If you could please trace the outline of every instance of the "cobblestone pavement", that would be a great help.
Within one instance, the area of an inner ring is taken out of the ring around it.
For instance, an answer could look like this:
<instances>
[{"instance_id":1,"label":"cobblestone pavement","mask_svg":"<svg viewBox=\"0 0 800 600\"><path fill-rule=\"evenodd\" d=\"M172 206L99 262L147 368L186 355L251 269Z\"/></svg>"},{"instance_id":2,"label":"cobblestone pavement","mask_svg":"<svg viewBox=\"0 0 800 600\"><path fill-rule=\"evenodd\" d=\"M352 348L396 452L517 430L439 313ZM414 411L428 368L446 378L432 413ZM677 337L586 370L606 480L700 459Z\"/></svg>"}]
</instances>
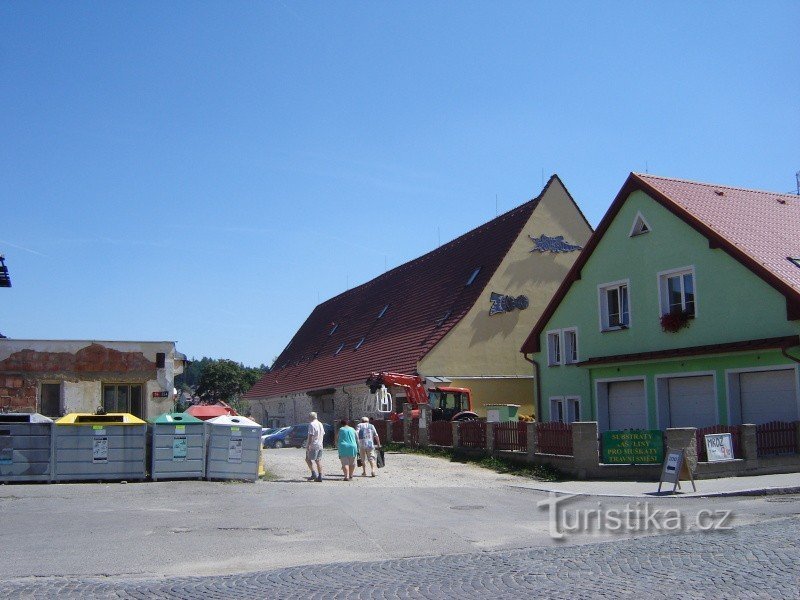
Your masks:
<instances>
[{"instance_id":1,"label":"cobblestone pavement","mask_svg":"<svg viewBox=\"0 0 800 600\"><path fill-rule=\"evenodd\" d=\"M800 516L736 528L725 533L690 533L663 535L578 546L489 552L379 561L372 563L337 563L314 567L295 567L238 575L148 580L43 578L0 581L0 598L232 598L510 598L531 597L580 599L601 597L662 598L798 598L800 587Z\"/></svg>"}]
</instances>

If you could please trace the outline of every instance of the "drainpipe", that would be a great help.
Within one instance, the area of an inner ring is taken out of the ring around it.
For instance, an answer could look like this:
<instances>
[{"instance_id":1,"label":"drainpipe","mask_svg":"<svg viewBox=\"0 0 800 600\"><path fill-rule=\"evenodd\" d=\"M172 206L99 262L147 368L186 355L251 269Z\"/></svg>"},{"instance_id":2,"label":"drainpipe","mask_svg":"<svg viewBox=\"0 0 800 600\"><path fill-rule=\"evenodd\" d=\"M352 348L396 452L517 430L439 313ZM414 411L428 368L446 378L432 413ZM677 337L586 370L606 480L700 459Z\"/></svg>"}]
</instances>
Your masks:
<instances>
[{"instance_id":1,"label":"drainpipe","mask_svg":"<svg viewBox=\"0 0 800 600\"><path fill-rule=\"evenodd\" d=\"M523 358L534 366L534 373L536 393L536 408L537 412L536 417L536 421L541 421L542 415L541 389L540 372L539 364L535 360L531 359L527 353L523 353Z\"/></svg>"}]
</instances>

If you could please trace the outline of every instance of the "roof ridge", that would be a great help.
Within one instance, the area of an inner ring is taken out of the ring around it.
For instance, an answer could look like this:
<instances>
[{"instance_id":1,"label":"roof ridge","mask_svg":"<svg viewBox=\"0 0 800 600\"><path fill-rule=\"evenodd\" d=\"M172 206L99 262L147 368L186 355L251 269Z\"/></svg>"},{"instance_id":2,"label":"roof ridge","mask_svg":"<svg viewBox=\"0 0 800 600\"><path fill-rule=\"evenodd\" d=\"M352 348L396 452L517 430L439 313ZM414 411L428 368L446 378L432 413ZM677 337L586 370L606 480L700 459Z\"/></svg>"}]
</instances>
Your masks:
<instances>
[{"instance_id":1,"label":"roof ridge","mask_svg":"<svg viewBox=\"0 0 800 600\"><path fill-rule=\"evenodd\" d=\"M645 179L649 178L690 184L719 189L726 189L744 192L767 194L773 196L784 196L800 200L800 196L796 194L749 188L705 182L687 179L662 176L646 173L633 172L632 174L640 178Z\"/></svg>"}]
</instances>

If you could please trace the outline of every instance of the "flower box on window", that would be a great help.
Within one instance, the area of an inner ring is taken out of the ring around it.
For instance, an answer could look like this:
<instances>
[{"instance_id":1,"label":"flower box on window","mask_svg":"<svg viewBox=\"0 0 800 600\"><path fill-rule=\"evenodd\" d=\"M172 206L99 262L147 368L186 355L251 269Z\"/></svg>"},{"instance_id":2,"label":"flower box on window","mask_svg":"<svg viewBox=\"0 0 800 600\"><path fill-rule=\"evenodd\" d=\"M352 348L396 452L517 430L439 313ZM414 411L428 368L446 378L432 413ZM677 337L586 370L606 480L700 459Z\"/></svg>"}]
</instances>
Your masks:
<instances>
[{"instance_id":1,"label":"flower box on window","mask_svg":"<svg viewBox=\"0 0 800 600\"><path fill-rule=\"evenodd\" d=\"M675 310L660 316L660 323L663 331L674 333L685 327L688 327L692 315L690 312L683 310Z\"/></svg>"}]
</instances>

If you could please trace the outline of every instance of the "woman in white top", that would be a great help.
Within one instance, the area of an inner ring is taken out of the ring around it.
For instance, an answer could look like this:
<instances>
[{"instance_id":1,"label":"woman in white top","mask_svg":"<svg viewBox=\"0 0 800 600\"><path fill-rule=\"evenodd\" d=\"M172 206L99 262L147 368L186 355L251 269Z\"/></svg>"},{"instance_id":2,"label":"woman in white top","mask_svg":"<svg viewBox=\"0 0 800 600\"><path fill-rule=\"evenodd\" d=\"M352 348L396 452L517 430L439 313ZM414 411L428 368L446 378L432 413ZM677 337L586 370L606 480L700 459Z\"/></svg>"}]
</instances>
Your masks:
<instances>
[{"instance_id":1,"label":"woman in white top","mask_svg":"<svg viewBox=\"0 0 800 600\"><path fill-rule=\"evenodd\" d=\"M361 420L356 430L360 456L362 463L362 478L367 476L366 467L368 461L371 469L371 476L375 478L376 472L376 455L375 448L380 446L380 440L377 431L374 426L369 422L369 418L365 416Z\"/></svg>"}]
</instances>

